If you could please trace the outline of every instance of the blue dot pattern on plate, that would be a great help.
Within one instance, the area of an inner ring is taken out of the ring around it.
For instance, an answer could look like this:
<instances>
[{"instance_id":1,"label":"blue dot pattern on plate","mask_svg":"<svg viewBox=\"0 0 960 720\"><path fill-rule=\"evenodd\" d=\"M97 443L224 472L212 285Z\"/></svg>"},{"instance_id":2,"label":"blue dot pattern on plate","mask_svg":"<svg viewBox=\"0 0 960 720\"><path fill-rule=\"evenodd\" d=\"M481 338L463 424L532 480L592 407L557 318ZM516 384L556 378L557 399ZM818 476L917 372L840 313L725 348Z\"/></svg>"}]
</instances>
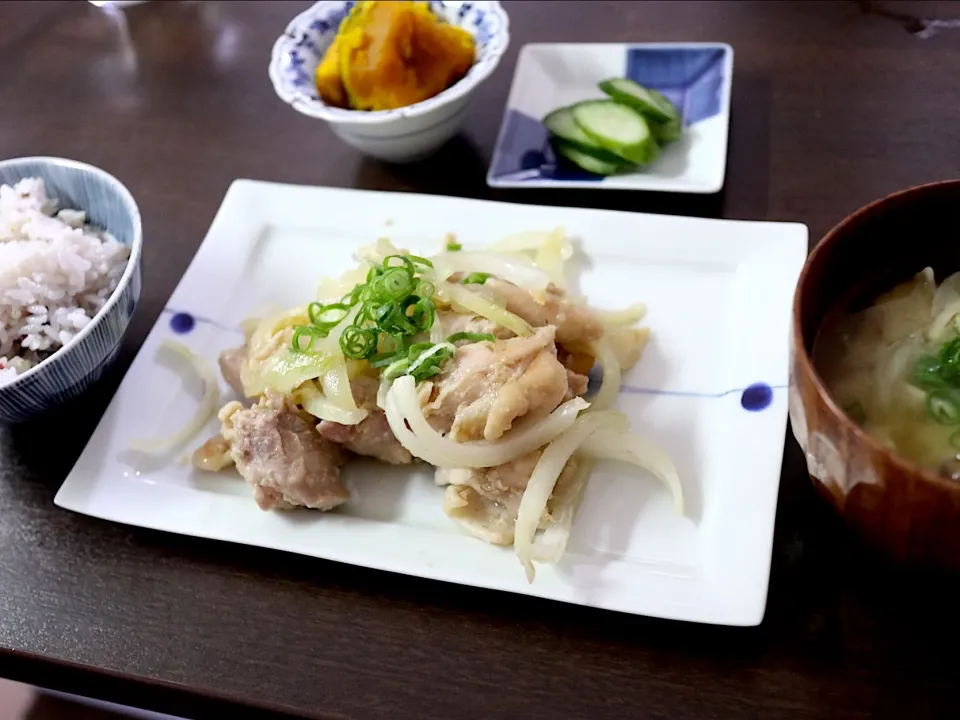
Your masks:
<instances>
[{"instance_id":1,"label":"blue dot pattern on plate","mask_svg":"<svg viewBox=\"0 0 960 720\"><path fill-rule=\"evenodd\" d=\"M191 314L184 312L178 312L171 317L170 326L173 331L179 334L186 334L193 330L196 324L196 320Z\"/></svg>"},{"instance_id":2,"label":"blue dot pattern on plate","mask_svg":"<svg viewBox=\"0 0 960 720\"><path fill-rule=\"evenodd\" d=\"M741 404L745 410L756 412L761 411L769 407L773 399L773 390L770 385L763 383L754 383L743 390L741 397Z\"/></svg>"}]
</instances>

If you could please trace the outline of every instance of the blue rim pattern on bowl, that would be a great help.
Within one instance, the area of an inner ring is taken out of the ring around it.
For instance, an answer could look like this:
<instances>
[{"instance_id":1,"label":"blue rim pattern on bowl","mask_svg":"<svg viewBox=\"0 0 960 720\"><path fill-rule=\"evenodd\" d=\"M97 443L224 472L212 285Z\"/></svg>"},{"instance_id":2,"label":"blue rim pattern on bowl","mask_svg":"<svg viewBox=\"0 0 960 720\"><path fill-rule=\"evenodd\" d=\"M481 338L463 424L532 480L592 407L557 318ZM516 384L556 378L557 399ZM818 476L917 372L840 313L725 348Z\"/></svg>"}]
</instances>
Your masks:
<instances>
[{"instance_id":1,"label":"blue rim pattern on bowl","mask_svg":"<svg viewBox=\"0 0 960 720\"><path fill-rule=\"evenodd\" d=\"M90 323L78 333L70 343L12 381L0 387L0 421L22 421L80 394L98 380L116 357L124 334L138 302L141 288L141 262L142 230L140 212L132 196L119 180L99 168L75 161L46 157L29 157L0 162L0 184L10 184L27 177L40 177L45 180L49 196L58 199L59 207L85 210L92 224L108 229L118 241L131 248L130 256L116 289Z\"/></svg>"},{"instance_id":2,"label":"blue rim pattern on bowl","mask_svg":"<svg viewBox=\"0 0 960 720\"><path fill-rule=\"evenodd\" d=\"M723 110L723 90L726 77L726 48L714 46L675 46L664 45L652 47L625 47L625 76L647 87L661 91L680 111L684 128L718 116ZM549 133L541 121L513 108L508 108L489 174L491 178L516 182L536 180L591 182L601 182L603 177L560 163L549 141Z\"/></svg>"},{"instance_id":3,"label":"blue rim pattern on bowl","mask_svg":"<svg viewBox=\"0 0 960 720\"><path fill-rule=\"evenodd\" d=\"M491 74L509 45L509 21L499 2L484 0L473 2L460 2L433 0L428 4L438 16L469 31L476 39L477 59L465 77L443 92L420 103L392 110L370 112L349 110L328 106L318 96L313 77L314 71L327 47L332 43L340 24L356 3L352 1L322 0L294 18L274 45L269 68L269 75L278 96L301 113L333 122L346 121L353 123L380 124L399 117L408 118L422 115L441 105L466 94Z\"/></svg>"}]
</instances>

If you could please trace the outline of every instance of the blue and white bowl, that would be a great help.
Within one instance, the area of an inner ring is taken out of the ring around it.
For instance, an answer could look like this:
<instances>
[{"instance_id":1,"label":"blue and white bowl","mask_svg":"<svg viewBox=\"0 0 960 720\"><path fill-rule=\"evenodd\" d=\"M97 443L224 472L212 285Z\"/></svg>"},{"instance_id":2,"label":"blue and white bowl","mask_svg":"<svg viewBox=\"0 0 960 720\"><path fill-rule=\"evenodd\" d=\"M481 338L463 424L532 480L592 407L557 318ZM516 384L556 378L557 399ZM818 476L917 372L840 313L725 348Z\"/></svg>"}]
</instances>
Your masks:
<instances>
[{"instance_id":1,"label":"blue and white bowl","mask_svg":"<svg viewBox=\"0 0 960 720\"><path fill-rule=\"evenodd\" d=\"M314 73L326 49L332 44L340 24L356 3L326 0L317 3L294 19L274 45L268 74L279 97L301 113L325 120L339 137L365 154L390 162L408 162L422 159L433 153L456 134L462 125L471 94L496 68L509 43L508 18L498 1L457 2L432 1L428 4L439 17L470 32L476 42L477 58L465 77L438 95L410 106L387 111L356 111L329 106L321 100L315 86Z\"/></svg>"},{"instance_id":2,"label":"blue and white bowl","mask_svg":"<svg viewBox=\"0 0 960 720\"><path fill-rule=\"evenodd\" d=\"M37 177L44 179L49 197L58 199L60 208L80 209L85 211L91 223L109 232L121 243L130 248L130 257L117 287L99 312L68 344L9 383L0 386L0 422L16 422L25 420L78 395L96 382L115 358L138 301L141 287L141 255L142 239L141 216L136 203L127 188L115 178L101 169L76 161L45 157L31 157L0 161L0 184L11 185L24 178Z\"/></svg>"}]
</instances>

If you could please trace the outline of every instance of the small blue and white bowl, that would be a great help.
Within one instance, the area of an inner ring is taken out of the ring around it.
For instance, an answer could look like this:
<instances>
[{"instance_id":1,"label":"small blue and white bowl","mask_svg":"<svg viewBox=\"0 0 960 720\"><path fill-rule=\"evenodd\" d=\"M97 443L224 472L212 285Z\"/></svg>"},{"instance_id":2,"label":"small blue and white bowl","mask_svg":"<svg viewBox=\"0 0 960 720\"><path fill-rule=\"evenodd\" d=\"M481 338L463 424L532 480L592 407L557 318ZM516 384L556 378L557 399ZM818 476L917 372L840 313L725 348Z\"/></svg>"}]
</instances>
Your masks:
<instances>
[{"instance_id":1,"label":"small blue and white bowl","mask_svg":"<svg viewBox=\"0 0 960 720\"><path fill-rule=\"evenodd\" d=\"M111 233L117 241L130 248L130 256L117 287L97 314L71 341L49 357L0 387L0 422L19 422L34 416L78 395L97 381L116 356L138 301L141 288L141 261L142 233L140 212L131 194L123 184L103 170L80 162L50 157L30 157L0 161L0 184L11 185L25 178L38 177L44 180L48 196L58 200L58 207L86 211L90 223Z\"/></svg>"},{"instance_id":2,"label":"small blue and white bowl","mask_svg":"<svg viewBox=\"0 0 960 720\"><path fill-rule=\"evenodd\" d=\"M716 193L723 187L727 155L734 53L732 47L724 43L569 44L529 44L522 47L487 180L492 187L529 188L555 187L697 193ZM665 94L681 113L684 129L681 139L665 146L659 157L648 167L606 177L572 169L558 162L541 119L553 110L585 100L606 97L596 84L611 77L624 77Z\"/></svg>"},{"instance_id":3,"label":"small blue and white bowl","mask_svg":"<svg viewBox=\"0 0 960 720\"><path fill-rule=\"evenodd\" d=\"M475 62L466 76L440 94L414 105L386 111L355 111L328 106L320 98L315 85L314 75L326 49L332 44L341 23L356 3L326 0L317 3L294 19L274 45L269 70L270 78L279 97L302 114L325 120L339 137L365 154L389 162L411 162L428 157L454 136L462 126L472 93L496 68L509 43L508 19L499 2L489 1L464 2L430 1L430 8L441 18L468 31L475 39L477 54Z\"/></svg>"}]
</instances>

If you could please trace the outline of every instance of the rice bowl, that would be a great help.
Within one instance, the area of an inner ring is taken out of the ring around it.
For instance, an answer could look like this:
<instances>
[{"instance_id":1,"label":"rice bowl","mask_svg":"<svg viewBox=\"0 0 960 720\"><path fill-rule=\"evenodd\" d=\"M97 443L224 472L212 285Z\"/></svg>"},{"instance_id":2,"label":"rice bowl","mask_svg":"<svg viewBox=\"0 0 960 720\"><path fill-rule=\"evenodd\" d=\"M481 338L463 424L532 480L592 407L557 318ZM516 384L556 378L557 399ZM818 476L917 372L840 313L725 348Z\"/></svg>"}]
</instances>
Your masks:
<instances>
[{"instance_id":1,"label":"rice bowl","mask_svg":"<svg viewBox=\"0 0 960 720\"><path fill-rule=\"evenodd\" d=\"M0 211L0 422L21 422L77 396L96 382L115 359L139 298L141 286L140 262L142 239L140 211L127 188L113 176L94 166L62 158L32 157L0 161L0 186L4 186Z\"/></svg>"},{"instance_id":2,"label":"rice bowl","mask_svg":"<svg viewBox=\"0 0 960 720\"><path fill-rule=\"evenodd\" d=\"M117 286L130 255L129 250L108 233L89 224L85 211L78 209L59 209L57 200L48 196L44 181L39 178L26 178L13 185L0 185L0 386L5 385L67 344L88 324Z\"/></svg>"}]
</instances>

